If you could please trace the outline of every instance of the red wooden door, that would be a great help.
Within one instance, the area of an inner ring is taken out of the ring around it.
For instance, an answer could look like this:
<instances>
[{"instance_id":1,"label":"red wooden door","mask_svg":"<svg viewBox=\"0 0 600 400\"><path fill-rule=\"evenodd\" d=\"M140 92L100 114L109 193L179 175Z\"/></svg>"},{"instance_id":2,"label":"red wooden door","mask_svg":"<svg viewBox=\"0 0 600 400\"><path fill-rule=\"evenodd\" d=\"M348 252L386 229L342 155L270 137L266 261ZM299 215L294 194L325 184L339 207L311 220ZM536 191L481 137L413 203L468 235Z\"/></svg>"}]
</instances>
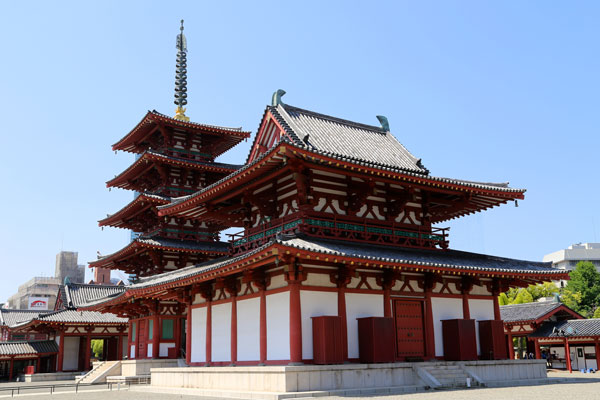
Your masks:
<instances>
[{"instance_id":1,"label":"red wooden door","mask_svg":"<svg viewBox=\"0 0 600 400\"><path fill-rule=\"evenodd\" d=\"M421 357L425 356L425 341L423 313L423 305L421 301L401 300L395 300L394 305L395 313L397 358L416 357Z\"/></svg>"},{"instance_id":2,"label":"red wooden door","mask_svg":"<svg viewBox=\"0 0 600 400\"><path fill-rule=\"evenodd\" d=\"M146 325L146 321L144 320L140 320L138 324L139 325L139 329L138 336L139 334L138 354L138 358L141 359L147 358L147 342Z\"/></svg>"}]
</instances>

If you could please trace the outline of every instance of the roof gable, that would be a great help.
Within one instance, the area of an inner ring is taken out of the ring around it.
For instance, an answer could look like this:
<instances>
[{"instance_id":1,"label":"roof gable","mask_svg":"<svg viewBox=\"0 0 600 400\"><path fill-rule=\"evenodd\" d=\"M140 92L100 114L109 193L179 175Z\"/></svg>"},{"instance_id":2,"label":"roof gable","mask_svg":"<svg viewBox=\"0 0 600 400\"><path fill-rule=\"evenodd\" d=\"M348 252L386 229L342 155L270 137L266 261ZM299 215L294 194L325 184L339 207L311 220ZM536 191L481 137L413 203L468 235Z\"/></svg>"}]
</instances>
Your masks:
<instances>
[{"instance_id":1,"label":"roof gable","mask_svg":"<svg viewBox=\"0 0 600 400\"><path fill-rule=\"evenodd\" d=\"M553 301L548 301L544 302L539 302L519 304L505 305L500 307L501 319L506 322L537 321L541 319L547 319L554 315L559 313L566 314L573 318L583 318L583 317L562 303Z\"/></svg>"}]
</instances>

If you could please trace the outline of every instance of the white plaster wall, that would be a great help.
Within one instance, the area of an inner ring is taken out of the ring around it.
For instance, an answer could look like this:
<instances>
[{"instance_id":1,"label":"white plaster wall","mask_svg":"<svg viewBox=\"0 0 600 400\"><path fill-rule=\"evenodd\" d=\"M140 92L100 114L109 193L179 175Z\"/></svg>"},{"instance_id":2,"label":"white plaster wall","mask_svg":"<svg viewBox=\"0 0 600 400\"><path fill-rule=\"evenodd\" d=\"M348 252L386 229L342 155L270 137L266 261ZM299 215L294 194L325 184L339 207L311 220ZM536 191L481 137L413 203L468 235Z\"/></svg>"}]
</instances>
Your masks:
<instances>
[{"instance_id":1,"label":"white plaster wall","mask_svg":"<svg viewBox=\"0 0 600 400\"><path fill-rule=\"evenodd\" d=\"M148 343L147 346L147 356L151 358L153 353L152 350L153 352L153 343Z\"/></svg>"},{"instance_id":2,"label":"white plaster wall","mask_svg":"<svg viewBox=\"0 0 600 400\"><path fill-rule=\"evenodd\" d=\"M306 281L302 285L309 286L313 286L332 287L332 288L337 286L333 283L332 283L330 279L330 275L326 274L309 273Z\"/></svg>"},{"instance_id":3,"label":"white plaster wall","mask_svg":"<svg viewBox=\"0 0 600 400\"><path fill-rule=\"evenodd\" d=\"M287 286L287 283L283 275L276 275L271 278L270 284L268 288L269 290L274 289L276 289L282 287Z\"/></svg>"},{"instance_id":4,"label":"white plaster wall","mask_svg":"<svg viewBox=\"0 0 600 400\"><path fill-rule=\"evenodd\" d=\"M159 343L159 357L167 357L168 355L168 350L169 348L173 348L175 347L175 343Z\"/></svg>"},{"instance_id":5,"label":"white plaster wall","mask_svg":"<svg viewBox=\"0 0 600 400\"><path fill-rule=\"evenodd\" d=\"M449 319L463 319L462 303L462 299L458 298L445 298L447 297L440 298L432 297L431 301L432 303L432 309L434 329L435 345L435 356L444 356L443 348L442 325L442 320Z\"/></svg>"},{"instance_id":6,"label":"white plaster wall","mask_svg":"<svg viewBox=\"0 0 600 400\"><path fill-rule=\"evenodd\" d=\"M469 310L471 319L475 319L476 321L487 320L494 320L494 313L493 300L473 299L469 299ZM477 354L480 355L481 353L480 347L479 328L477 322L475 324L476 332L477 350Z\"/></svg>"},{"instance_id":7,"label":"white plaster wall","mask_svg":"<svg viewBox=\"0 0 600 400\"><path fill-rule=\"evenodd\" d=\"M346 293L346 303L347 325L348 330L347 334L348 340L348 358L359 358L358 335L358 325L357 318L377 316L383 316L383 295L370 294Z\"/></svg>"},{"instance_id":8,"label":"white plaster wall","mask_svg":"<svg viewBox=\"0 0 600 400\"><path fill-rule=\"evenodd\" d=\"M478 286L480 285L473 285L473 286L470 292L471 295L491 295L486 286L484 285Z\"/></svg>"},{"instance_id":9,"label":"white plaster wall","mask_svg":"<svg viewBox=\"0 0 600 400\"><path fill-rule=\"evenodd\" d=\"M211 338L212 350L212 361L218 362L223 361L231 361L231 303L229 302L212 306L212 334Z\"/></svg>"},{"instance_id":10,"label":"white plaster wall","mask_svg":"<svg viewBox=\"0 0 600 400\"><path fill-rule=\"evenodd\" d=\"M130 347L130 353L129 357L130 359L134 359L135 357L135 345L132 344Z\"/></svg>"},{"instance_id":11,"label":"white plaster wall","mask_svg":"<svg viewBox=\"0 0 600 400\"><path fill-rule=\"evenodd\" d=\"M63 365L63 370L69 371L70 370L78 370L78 361L79 353L80 337L65 337Z\"/></svg>"},{"instance_id":12,"label":"white plaster wall","mask_svg":"<svg viewBox=\"0 0 600 400\"><path fill-rule=\"evenodd\" d=\"M301 302L302 334L302 355L303 359L313 359L313 346L312 323L311 317L327 315L338 315L337 304L337 292L327 292L302 290L300 294Z\"/></svg>"},{"instance_id":13,"label":"white plaster wall","mask_svg":"<svg viewBox=\"0 0 600 400\"><path fill-rule=\"evenodd\" d=\"M192 319L191 340L191 355L190 362L206 362L206 307L201 307L192 309L191 314Z\"/></svg>"},{"instance_id":14,"label":"white plaster wall","mask_svg":"<svg viewBox=\"0 0 600 400\"><path fill-rule=\"evenodd\" d=\"M252 299L242 300L237 302L237 349L238 361L254 361L260 359L260 298L250 298Z\"/></svg>"},{"instance_id":15,"label":"white plaster wall","mask_svg":"<svg viewBox=\"0 0 600 400\"><path fill-rule=\"evenodd\" d=\"M289 327L289 292L283 292L266 296L267 320L267 360L289 360L290 356Z\"/></svg>"}]
</instances>

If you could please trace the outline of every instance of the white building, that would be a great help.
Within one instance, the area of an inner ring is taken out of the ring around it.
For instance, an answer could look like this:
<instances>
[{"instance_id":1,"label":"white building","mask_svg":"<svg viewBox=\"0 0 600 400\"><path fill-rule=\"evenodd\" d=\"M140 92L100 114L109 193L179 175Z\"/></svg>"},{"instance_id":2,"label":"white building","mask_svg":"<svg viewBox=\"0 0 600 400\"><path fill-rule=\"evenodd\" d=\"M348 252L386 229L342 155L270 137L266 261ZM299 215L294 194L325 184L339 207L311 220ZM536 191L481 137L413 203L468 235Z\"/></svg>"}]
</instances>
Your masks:
<instances>
[{"instance_id":1,"label":"white building","mask_svg":"<svg viewBox=\"0 0 600 400\"><path fill-rule=\"evenodd\" d=\"M543 259L544 262L552 262L553 267L563 270L570 271L574 269L578 262L583 261L589 261L593 263L600 272L600 243L578 243L570 246L566 249L561 250L545 255Z\"/></svg>"}]
</instances>

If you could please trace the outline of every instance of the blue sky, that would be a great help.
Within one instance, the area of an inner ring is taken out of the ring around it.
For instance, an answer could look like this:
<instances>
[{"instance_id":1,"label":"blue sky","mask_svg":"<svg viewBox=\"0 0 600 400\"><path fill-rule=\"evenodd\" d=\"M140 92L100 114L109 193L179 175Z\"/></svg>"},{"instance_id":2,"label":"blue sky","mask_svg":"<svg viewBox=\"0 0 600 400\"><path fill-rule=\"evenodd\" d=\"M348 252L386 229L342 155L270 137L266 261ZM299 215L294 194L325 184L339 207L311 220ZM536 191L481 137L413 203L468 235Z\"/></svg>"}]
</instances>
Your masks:
<instances>
[{"instance_id":1,"label":"blue sky","mask_svg":"<svg viewBox=\"0 0 600 400\"><path fill-rule=\"evenodd\" d=\"M131 164L133 155L113 153L110 146L135 126L149 108L173 115L175 41L180 19L184 17L188 42L188 114L193 121L228 126L242 126L254 134L271 93L280 87L287 91L284 101L297 106L369 124L378 124L375 115L385 114L396 137L428 167L433 175L482 181L503 182L529 190L517 209L511 204L448 223L452 248L517 258L540 260L543 255L577 242L600 241L599 186L598 181L600 62L598 47L600 7L597 2L504 1L406 2L305 1L301 2L157 2L145 1L35 2L25 1L0 4L0 111L2 147L0 177L2 181L0 247L4 277L0 282L0 300L4 300L31 276L53 276L55 255L60 249L78 251L81 263L122 248L130 236L125 230L97 228L97 220L116 211L132 199L131 192L106 189L105 182ZM245 161L250 140L222 156L221 161L239 163Z\"/></svg>"}]
</instances>

